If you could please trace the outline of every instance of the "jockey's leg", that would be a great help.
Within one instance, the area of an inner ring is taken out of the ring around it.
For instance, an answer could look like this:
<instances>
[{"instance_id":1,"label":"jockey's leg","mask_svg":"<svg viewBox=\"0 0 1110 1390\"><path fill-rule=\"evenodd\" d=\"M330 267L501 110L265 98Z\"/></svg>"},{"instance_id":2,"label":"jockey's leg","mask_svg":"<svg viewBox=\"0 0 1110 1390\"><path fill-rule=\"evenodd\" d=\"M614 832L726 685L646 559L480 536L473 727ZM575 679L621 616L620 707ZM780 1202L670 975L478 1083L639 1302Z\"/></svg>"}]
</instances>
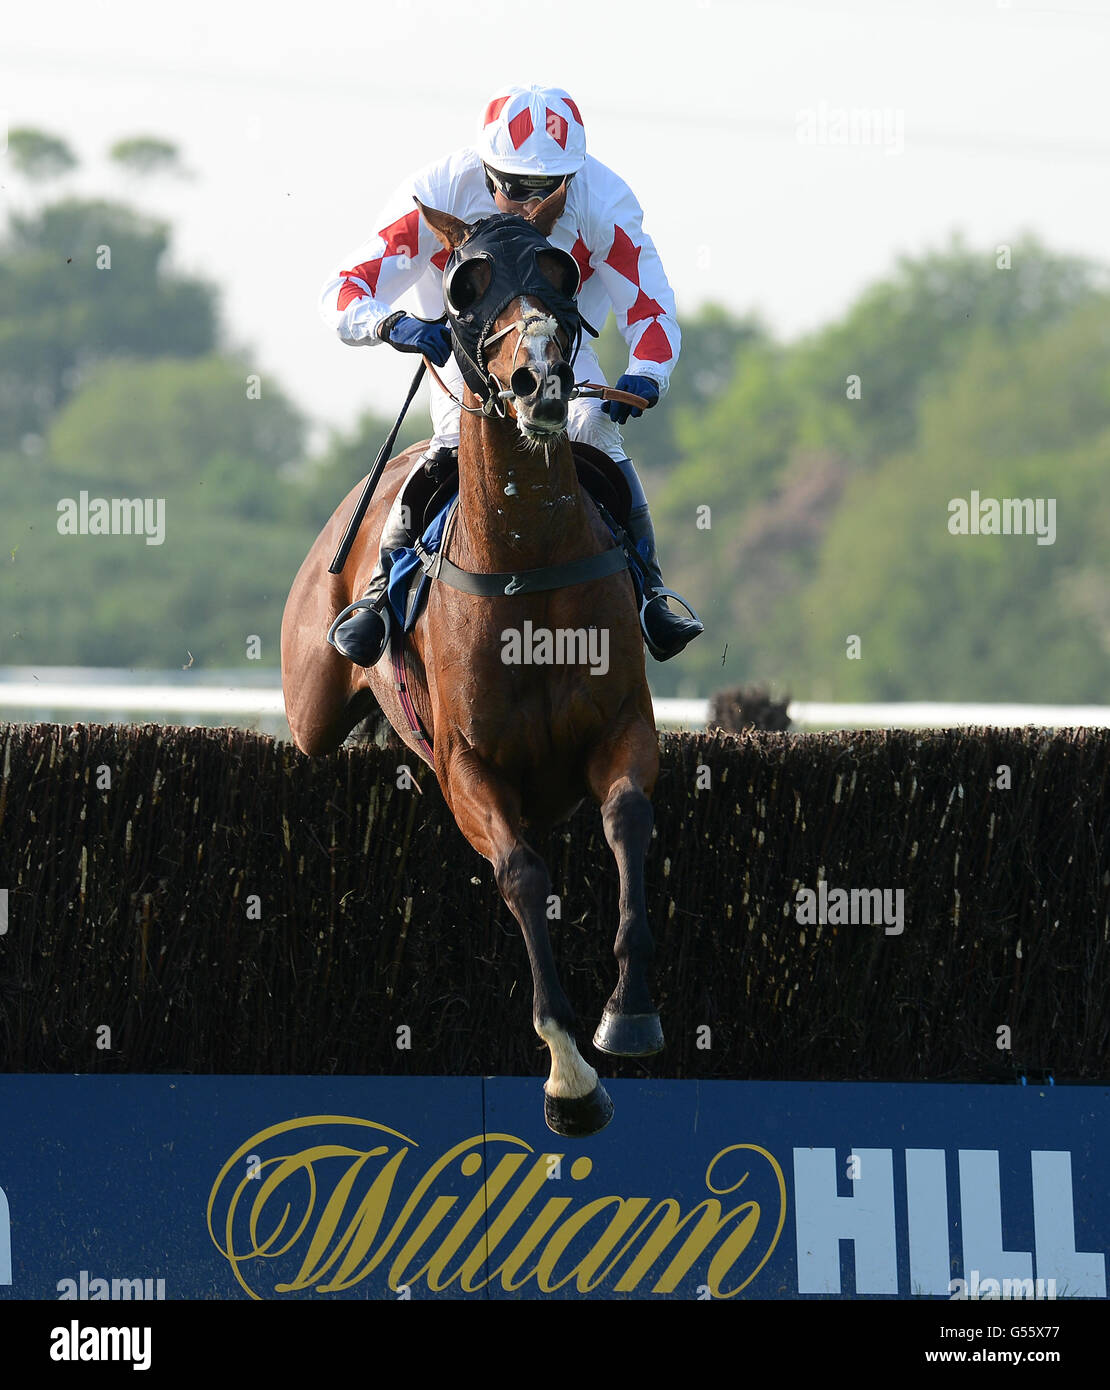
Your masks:
<instances>
[{"instance_id":1,"label":"jockey's leg","mask_svg":"<svg viewBox=\"0 0 1110 1390\"><path fill-rule=\"evenodd\" d=\"M568 431L570 438L590 444L605 453L617 463L630 489L633 502L627 531L643 561L646 604L640 617L647 648L657 660L664 661L676 655L705 629L699 620L678 615L669 609L665 595L649 598L652 592L665 589L656 550L654 530L644 489L633 464L626 454L620 428L602 410L603 401L589 397L572 400L569 409ZM575 363L576 380L604 381L593 354L582 348Z\"/></svg>"},{"instance_id":2,"label":"jockey's leg","mask_svg":"<svg viewBox=\"0 0 1110 1390\"><path fill-rule=\"evenodd\" d=\"M413 478L422 471L433 472L444 466L457 464L460 408L432 380L430 405L433 425L433 436L425 453L415 462L395 498L383 526L376 566L361 598L343 611L349 615L330 632L328 639L336 649L356 664L365 667L373 666L381 659L387 647L390 627L390 612L386 599L391 551L412 547L417 521L405 498ZM461 399L463 388L461 373L452 357L438 375L456 397Z\"/></svg>"}]
</instances>

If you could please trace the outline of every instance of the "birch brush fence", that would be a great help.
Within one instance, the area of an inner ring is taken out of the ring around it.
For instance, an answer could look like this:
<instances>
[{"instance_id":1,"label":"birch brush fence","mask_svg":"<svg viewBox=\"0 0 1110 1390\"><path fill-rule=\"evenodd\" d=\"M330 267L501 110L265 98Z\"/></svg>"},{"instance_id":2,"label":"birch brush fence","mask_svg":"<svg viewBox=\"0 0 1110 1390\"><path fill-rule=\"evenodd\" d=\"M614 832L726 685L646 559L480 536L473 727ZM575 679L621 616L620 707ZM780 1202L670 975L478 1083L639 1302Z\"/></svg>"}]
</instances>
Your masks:
<instances>
[{"instance_id":1,"label":"birch brush fence","mask_svg":"<svg viewBox=\"0 0 1110 1390\"><path fill-rule=\"evenodd\" d=\"M542 1074L545 1048L529 1031L530 977L520 932L499 899L490 868L460 837L429 771L400 749L353 745L317 762L266 736L233 729L0 724L0 1069L8 1071L419 1074ZM665 735L647 880L666 1052L646 1063L606 1059L607 1075L707 1078L1008 1081L1049 1071L1059 1080L1110 1080L1110 730L1028 728L799 734L772 732ZM551 865L557 898L549 908L555 949L586 1045L615 978L616 875L596 811L588 801L565 827L535 844Z\"/></svg>"}]
</instances>

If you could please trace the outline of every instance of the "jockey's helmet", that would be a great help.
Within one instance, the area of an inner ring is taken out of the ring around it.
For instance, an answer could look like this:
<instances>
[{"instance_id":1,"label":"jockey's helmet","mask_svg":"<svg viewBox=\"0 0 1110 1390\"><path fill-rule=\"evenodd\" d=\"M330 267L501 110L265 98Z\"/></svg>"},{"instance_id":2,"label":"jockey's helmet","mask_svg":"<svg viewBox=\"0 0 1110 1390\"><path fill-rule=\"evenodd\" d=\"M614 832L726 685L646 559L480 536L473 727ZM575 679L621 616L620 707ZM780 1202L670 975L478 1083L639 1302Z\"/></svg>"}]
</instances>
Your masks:
<instances>
[{"instance_id":1,"label":"jockey's helmet","mask_svg":"<svg viewBox=\"0 0 1110 1390\"><path fill-rule=\"evenodd\" d=\"M584 163L586 152L584 127L577 105L563 89L551 87L513 85L503 89L491 99L483 111L477 145L490 181L511 201L524 201L551 193L565 175L569 179Z\"/></svg>"}]
</instances>

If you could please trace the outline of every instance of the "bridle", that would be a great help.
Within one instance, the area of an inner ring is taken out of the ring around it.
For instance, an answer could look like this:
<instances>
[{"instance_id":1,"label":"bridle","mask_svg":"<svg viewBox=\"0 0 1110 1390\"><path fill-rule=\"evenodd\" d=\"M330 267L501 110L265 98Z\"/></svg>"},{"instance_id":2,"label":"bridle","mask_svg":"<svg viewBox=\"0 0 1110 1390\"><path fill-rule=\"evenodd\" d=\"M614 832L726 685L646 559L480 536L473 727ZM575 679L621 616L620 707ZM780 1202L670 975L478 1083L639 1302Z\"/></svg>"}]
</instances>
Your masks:
<instances>
[{"instance_id":1,"label":"bridle","mask_svg":"<svg viewBox=\"0 0 1110 1390\"><path fill-rule=\"evenodd\" d=\"M531 221L518 215L497 213L469 225L463 240L454 247L443 270L442 290L452 349L466 385L482 401L482 414L506 417L508 401L517 394L488 369L487 351L510 333L518 333L513 355L514 364L524 335L539 321L553 320L558 330L551 333L568 368L574 363L584 332L596 336L596 331L582 317L576 297L581 283L581 269L571 253L553 246ZM543 308L522 306L510 323L494 327L518 300L531 297ZM484 269L484 278L474 274L479 262Z\"/></svg>"},{"instance_id":2,"label":"bridle","mask_svg":"<svg viewBox=\"0 0 1110 1390\"><path fill-rule=\"evenodd\" d=\"M435 381L454 403L466 412L504 419L508 414L507 401L520 399L517 392L503 384L487 365L484 369L472 360L458 341L453 339L453 348L456 353L462 352L489 386L488 394L480 406L473 407L458 398L446 385L429 362L428 369ZM554 324L554 328L549 334L564 354L569 346L558 342L558 336L563 331L548 313L530 306L514 321L482 339L483 357L486 349L516 330L518 335L511 360L515 370L516 358L525 337L529 330L541 325ZM579 386L588 387L590 383L576 383L568 399L572 399L579 394ZM573 359L568 362L565 356L560 360L568 367L573 368ZM578 342L573 355L577 356Z\"/></svg>"},{"instance_id":3,"label":"bridle","mask_svg":"<svg viewBox=\"0 0 1110 1390\"><path fill-rule=\"evenodd\" d=\"M482 401L478 407L468 405L446 386L430 363L431 376L452 401L468 413L507 419L509 401L523 399L512 385L517 355L527 333L540 329L556 343L563 358L555 369L571 379L565 399L588 396L628 403L643 409L649 404L644 398L590 382L574 382L573 371L584 333L597 338L599 332L582 316L576 298L581 282L581 270L573 255L554 246L528 220L516 215L498 214L479 220L453 250L443 271L443 297L454 356L467 386ZM487 350L514 331L518 334L512 356L512 375L507 385L488 369ZM476 259L489 266L489 278L483 289L468 298L458 289L461 273ZM541 271L538 258L541 253L557 258L566 273L562 287ZM508 324L495 329L494 324L513 303L529 297L539 300L543 308L528 306Z\"/></svg>"}]
</instances>

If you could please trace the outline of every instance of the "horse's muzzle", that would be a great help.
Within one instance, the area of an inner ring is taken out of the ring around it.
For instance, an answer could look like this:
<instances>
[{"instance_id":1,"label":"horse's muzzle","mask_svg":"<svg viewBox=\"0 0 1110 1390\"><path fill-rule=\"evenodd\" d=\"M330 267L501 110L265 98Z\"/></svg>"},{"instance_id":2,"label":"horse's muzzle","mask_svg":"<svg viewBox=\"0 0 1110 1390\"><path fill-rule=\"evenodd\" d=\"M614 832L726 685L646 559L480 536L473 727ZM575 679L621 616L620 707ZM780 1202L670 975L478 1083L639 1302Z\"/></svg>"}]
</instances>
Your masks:
<instances>
[{"instance_id":1,"label":"horse's muzzle","mask_svg":"<svg viewBox=\"0 0 1110 1390\"><path fill-rule=\"evenodd\" d=\"M515 403L517 418L523 428L533 428L542 433L556 432L565 427L569 403L573 396L574 386L573 372L565 362L559 362L541 371L533 365L517 368L510 380L510 387Z\"/></svg>"}]
</instances>

